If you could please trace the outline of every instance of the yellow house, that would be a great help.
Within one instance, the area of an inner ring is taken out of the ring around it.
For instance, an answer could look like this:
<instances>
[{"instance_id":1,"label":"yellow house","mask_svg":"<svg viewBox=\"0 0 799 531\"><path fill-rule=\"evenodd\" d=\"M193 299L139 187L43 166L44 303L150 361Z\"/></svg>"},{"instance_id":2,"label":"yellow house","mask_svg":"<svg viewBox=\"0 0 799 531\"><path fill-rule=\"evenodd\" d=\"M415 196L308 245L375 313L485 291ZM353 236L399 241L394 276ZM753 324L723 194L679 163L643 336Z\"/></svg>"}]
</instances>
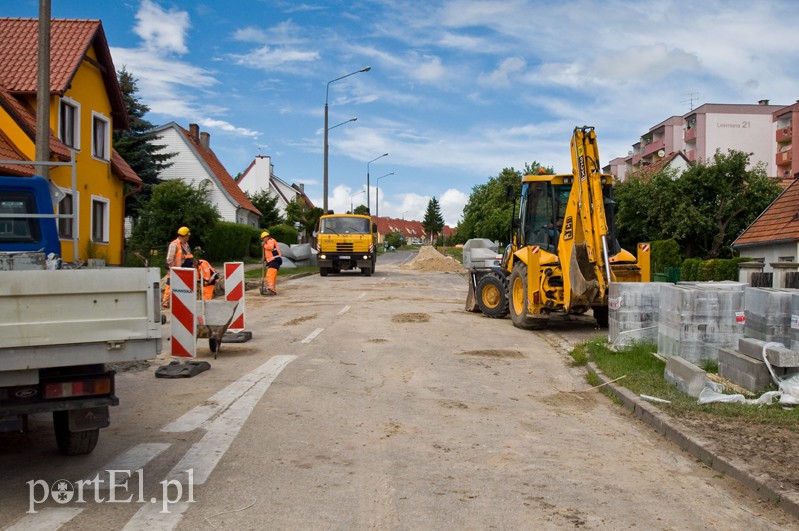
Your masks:
<instances>
[{"instance_id":1,"label":"yellow house","mask_svg":"<svg viewBox=\"0 0 799 531\"><path fill-rule=\"evenodd\" d=\"M77 215L77 224L70 219L58 220L64 262L86 262L89 258L104 259L110 265L120 265L123 259L125 198L141 189L142 181L112 147L112 130L129 128L129 120L102 25L99 20L51 19L50 95L49 99L50 129L50 162L75 163L50 167L49 179L65 193L56 213ZM38 19L0 18L0 161L34 161L35 143L38 30ZM32 175L33 166L0 164L2 173L22 177Z\"/></svg>"}]
</instances>

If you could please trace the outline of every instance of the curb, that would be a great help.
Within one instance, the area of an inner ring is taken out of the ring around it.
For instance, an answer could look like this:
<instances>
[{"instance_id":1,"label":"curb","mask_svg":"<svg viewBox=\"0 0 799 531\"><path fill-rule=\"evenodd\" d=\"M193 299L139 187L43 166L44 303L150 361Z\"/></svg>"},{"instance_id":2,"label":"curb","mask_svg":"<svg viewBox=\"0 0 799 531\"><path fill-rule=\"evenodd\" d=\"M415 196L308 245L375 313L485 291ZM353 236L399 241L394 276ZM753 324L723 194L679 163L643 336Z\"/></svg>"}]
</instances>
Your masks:
<instances>
[{"instance_id":1,"label":"curb","mask_svg":"<svg viewBox=\"0 0 799 531\"><path fill-rule=\"evenodd\" d=\"M588 362L587 372L595 375L600 381L635 417L649 425L658 433L714 470L734 479L760 497L773 503L794 517L799 519L799 493L784 487L773 478L765 474L756 472L743 461L724 457L715 454L712 449L712 443L700 437L687 433L684 427L654 405L643 400L626 388L613 384L593 362Z\"/></svg>"}]
</instances>

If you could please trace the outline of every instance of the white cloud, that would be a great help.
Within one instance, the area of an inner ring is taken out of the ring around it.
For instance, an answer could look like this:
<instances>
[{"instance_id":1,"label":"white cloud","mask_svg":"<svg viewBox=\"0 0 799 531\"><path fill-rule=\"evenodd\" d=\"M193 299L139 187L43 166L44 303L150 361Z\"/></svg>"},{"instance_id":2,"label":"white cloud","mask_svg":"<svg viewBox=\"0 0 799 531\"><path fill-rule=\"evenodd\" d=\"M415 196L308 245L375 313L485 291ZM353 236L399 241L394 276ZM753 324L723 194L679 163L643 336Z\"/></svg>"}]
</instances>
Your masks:
<instances>
[{"instance_id":1,"label":"white cloud","mask_svg":"<svg viewBox=\"0 0 799 531\"><path fill-rule=\"evenodd\" d=\"M468 201L469 196L463 192L454 188L450 188L445 191L438 200L442 214L447 225L455 227L462 217L463 209Z\"/></svg>"},{"instance_id":2,"label":"white cloud","mask_svg":"<svg viewBox=\"0 0 799 531\"><path fill-rule=\"evenodd\" d=\"M479 78L480 83L494 87L499 86L508 86L510 83L510 75L521 71L526 67L526 63L524 59L519 57L512 57L503 60L497 68L492 72L488 74L481 74Z\"/></svg>"},{"instance_id":3,"label":"white cloud","mask_svg":"<svg viewBox=\"0 0 799 531\"><path fill-rule=\"evenodd\" d=\"M190 26L188 12L176 9L164 10L158 5L150 0L142 0L141 6L136 14L137 23L133 31L143 39L145 48L162 52L184 54L188 51L185 41L187 32Z\"/></svg>"}]
</instances>

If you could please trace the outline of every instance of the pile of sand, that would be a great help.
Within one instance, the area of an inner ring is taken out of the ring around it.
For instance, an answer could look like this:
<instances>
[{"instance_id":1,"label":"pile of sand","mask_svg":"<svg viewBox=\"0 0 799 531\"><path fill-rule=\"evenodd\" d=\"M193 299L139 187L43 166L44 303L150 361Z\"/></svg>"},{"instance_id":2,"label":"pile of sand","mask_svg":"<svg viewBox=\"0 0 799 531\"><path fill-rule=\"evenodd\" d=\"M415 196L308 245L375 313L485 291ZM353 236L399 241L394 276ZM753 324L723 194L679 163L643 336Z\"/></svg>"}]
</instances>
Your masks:
<instances>
[{"instance_id":1,"label":"pile of sand","mask_svg":"<svg viewBox=\"0 0 799 531\"><path fill-rule=\"evenodd\" d=\"M399 266L403 269L411 269L429 272L464 272L465 270L459 262L453 258L442 254L430 246L422 246L416 257L406 264Z\"/></svg>"}]
</instances>

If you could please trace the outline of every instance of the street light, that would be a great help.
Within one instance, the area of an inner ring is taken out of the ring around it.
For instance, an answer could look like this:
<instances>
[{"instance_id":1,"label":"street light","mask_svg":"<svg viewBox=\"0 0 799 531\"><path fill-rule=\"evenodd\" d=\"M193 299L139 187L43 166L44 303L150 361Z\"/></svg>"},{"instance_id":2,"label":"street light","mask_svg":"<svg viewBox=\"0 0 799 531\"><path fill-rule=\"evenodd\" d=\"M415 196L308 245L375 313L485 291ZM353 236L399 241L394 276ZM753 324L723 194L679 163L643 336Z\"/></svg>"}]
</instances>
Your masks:
<instances>
[{"instance_id":1,"label":"street light","mask_svg":"<svg viewBox=\"0 0 799 531\"><path fill-rule=\"evenodd\" d=\"M370 201L369 199L370 195L368 192L370 188L370 182L369 184L370 179L369 174L369 165L373 162L381 158L388 156L388 153L384 153L384 154L379 156L374 159L373 159L367 163L367 209L371 214L370 207Z\"/></svg>"},{"instance_id":2,"label":"street light","mask_svg":"<svg viewBox=\"0 0 799 531\"><path fill-rule=\"evenodd\" d=\"M376 215L375 217L379 218L379 180L386 177L393 175L394 175L394 171L384 175L376 179Z\"/></svg>"},{"instance_id":3,"label":"street light","mask_svg":"<svg viewBox=\"0 0 799 531\"><path fill-rule=\"evenodd\" d=\"M329 86L334 82L358 73L367 72L371 69L370 65L359 70L350 73L327 82L326 91L326 95L324 111L324 150L323 193L323 209L324 213L327 213L328 207L328 127L328 104Z\"/></svg>"},{"instance_id":4,"label":"street light","mask_svg":"<svg viewBox=\"0 0 799 531\"><path fill-rule=\"evenodd\" d=\"M350 212L351 214L355 212L354 211L353 198L358 195L362 193L365 193L365 190L360 190L362 191L357 192L351 196L351 208Z\"/></svg>"},{"instance_id":5,"label":"street light","mask_svg":"<svg viewBox=\"0 0 799 531\"><path fill-rule=\"evenodd\" d=\"M342 125L344 125L347 123L357 121L358 118L357 117L353 117L346 121L338 124L329 128L328 130L331 130Z\"/></svg>"}]
</instances>

